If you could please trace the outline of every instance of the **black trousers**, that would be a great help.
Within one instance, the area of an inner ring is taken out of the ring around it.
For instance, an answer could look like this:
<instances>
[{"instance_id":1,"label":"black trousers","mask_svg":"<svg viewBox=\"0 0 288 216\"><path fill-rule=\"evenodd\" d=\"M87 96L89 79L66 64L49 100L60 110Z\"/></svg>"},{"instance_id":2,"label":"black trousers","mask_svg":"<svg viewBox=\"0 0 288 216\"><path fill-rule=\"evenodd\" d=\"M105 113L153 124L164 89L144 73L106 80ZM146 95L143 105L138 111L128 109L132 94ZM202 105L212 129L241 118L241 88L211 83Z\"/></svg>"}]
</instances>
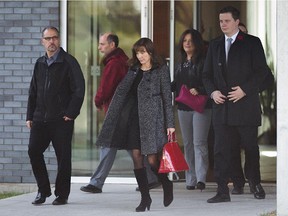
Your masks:
<instances>
[{"instance_id":1,"label":"black trousers","mask_svg":"<svg viewBox=\"0 0 288 216\"><path fill-rule=\"evenodd\" d=\"M261 180L260 173L260 164L259 147L257 143L258 127L256 126L236 126L218 125L214 125L215 138L214 155L214 171L215 179L218 185L218 192L221 193L229 194L229 189L227 185L230 177L232 176L233 160L234 160L233 155L235 155L234 151L237 151L239 155L239 144L244 148L245 152L246 159L245 159L249 178L254 184L258 184Z\"/></svg>"},{"instance_id":2,"label":"black trousers","mask_svg":"<svg viewBox=\"0 0 288 216\"><path fill-rule=\"evenodd\" d=\"M247 178L249 180L247 164L245 160L244 167L244 174L243 172L241 156L242 152L242 148L239 144L239 146L235 147L235 151L233 148L232 155L231 167L231 176L230 176L234 186L239 187L244 187ZM244 149L243 152L245 152ZM238 151L237 149L238 147ZM245 157L246 159L246 156Z\"/></svg>"},{"instance_id":3,"label":"black trousers","mask_svg":"<svg viewBox=\"0 0 288 216\"><path fill-rule=\"evenodd\" d=\"M51 194L51 188L43 152L44 153L51 141L55 151L58 167L56 180L55 185L55 196L60 196L67 199L70 193L71 175L71 143L74 125L74 121L70 121L58 120L60 121L48 122L33 122L30 134L30 137L28 151L33 172L37 182L38 187L38 191L45 194Z\"/></svg>"}]
</instances>

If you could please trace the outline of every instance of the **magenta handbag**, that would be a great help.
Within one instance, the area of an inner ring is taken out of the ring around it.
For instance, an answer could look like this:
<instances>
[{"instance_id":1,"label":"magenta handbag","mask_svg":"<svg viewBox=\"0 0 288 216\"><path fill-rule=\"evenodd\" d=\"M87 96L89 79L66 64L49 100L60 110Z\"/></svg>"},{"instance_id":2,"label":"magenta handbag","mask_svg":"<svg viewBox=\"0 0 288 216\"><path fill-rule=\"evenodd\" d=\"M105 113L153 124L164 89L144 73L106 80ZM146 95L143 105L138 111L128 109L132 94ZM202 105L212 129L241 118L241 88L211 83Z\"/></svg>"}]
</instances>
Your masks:
<instances>
[{"instance_id":1,"label":"magenta handbag","mask_svg":"<svg viewBox=\"0 0 288 216\"><path fill-rule=\"evenodd\" d=\"M182 85L178 97L175 98L175 101L180 102L188 106L192 109L200 113L202 113L203 112L208 99L208 96L206 95L192 95L186 85Z\"/></svg>"}]
</instances>

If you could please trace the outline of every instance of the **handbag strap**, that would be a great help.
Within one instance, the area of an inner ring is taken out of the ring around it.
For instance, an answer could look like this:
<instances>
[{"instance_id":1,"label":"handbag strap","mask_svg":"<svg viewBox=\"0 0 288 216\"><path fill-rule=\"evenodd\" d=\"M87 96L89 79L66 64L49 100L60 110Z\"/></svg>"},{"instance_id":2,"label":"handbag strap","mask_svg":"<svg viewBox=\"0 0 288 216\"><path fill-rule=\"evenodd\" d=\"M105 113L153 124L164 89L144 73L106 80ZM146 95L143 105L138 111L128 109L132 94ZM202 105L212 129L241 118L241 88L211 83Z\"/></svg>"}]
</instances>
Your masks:
<instances>
[{"instance_id":1,"label":"handbag strap","mask_svg":"<svg viewBox=\"0 0 288 216\"><path fill-rule=\"evenodd\" d=\"M168 136L168 142L172 142L176 141L176 134L174 131L172 134L171 132Z\"/></svg>"}]
</instances>

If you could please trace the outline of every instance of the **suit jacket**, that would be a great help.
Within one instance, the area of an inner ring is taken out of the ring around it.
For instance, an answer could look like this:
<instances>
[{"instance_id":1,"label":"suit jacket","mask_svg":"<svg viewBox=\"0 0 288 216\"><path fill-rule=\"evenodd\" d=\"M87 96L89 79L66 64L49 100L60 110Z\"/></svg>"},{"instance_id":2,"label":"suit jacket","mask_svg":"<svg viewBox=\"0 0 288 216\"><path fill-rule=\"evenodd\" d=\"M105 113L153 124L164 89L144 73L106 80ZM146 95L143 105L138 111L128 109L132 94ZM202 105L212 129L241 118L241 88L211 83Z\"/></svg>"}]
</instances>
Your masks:
<instances>
[{"instance_id":1,"label":"suit jacket","mask_svg":"<svg viewBox=\"0 0 288 216\"><path fill-rule=\"evenodd\" d=\"M231 45L228 58L228 62L226 64L225 49L225 36L223 35L215 39L210 42L202 76L203 83L209 96L213 91L218 90L223 94L227 96L229 91L232 91L231 87L240 86L241 88L246 94L242 99L235 103L226 100L225 104L216 104L213 100L213 114L212 119L214 124L224 124L236 126L257 126L261 125L261 109L259 97L259 87L267 74L267 66L264 51L261 42L259 38L239 31L239 32L233 44Z\"/></svg>"}]
</instances>

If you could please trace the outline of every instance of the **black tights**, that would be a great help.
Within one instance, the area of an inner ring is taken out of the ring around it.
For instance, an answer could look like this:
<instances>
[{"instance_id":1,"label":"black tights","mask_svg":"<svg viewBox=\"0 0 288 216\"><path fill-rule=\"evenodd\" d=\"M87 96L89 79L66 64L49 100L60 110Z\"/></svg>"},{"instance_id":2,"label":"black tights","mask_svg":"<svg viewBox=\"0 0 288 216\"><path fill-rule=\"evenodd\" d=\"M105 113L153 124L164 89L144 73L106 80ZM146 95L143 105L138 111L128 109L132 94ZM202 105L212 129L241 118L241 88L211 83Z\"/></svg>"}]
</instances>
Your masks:
<instances>
[{"instance_id":1,"label":"black tights","mask_svg":"<svg viewBox=\"0 0 288 216\"><path fill-rule=\"evenodd\" d=\"M144 167L144 165L143 161L144 157L139 149L133 149L132 152L132 156L134 165L134 169L140 169ZM152 169L157 170L158 170L159 166L159 155L157 154L149 154L151 155L147 155L148 161Z\"/></svg>"}]
</instances>

